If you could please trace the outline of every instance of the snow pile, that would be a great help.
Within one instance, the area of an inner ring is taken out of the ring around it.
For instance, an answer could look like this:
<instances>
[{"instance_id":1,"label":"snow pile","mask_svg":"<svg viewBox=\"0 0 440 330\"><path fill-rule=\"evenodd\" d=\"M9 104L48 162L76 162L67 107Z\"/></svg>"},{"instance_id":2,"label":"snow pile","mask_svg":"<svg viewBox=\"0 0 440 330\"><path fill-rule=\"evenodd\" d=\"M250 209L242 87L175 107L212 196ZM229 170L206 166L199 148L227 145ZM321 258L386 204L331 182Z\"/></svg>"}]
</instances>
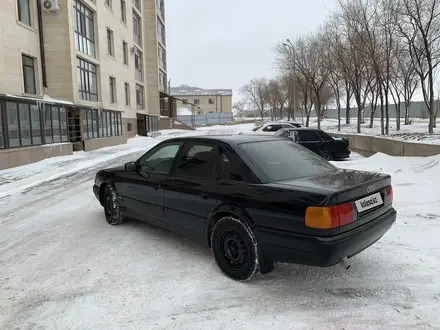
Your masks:
<instances>
[{"instance_id":1,"label":"snow pile","mask_svg":"<svg viewBox=\"0 0 440 330\"><path fill-rule=\"evenodd\" d=\"M191 115L193 114L192 111L186 108L182 107L178 108L177 109L177 115L180 116L187 115Z\"/></svg>"}]
</instances>

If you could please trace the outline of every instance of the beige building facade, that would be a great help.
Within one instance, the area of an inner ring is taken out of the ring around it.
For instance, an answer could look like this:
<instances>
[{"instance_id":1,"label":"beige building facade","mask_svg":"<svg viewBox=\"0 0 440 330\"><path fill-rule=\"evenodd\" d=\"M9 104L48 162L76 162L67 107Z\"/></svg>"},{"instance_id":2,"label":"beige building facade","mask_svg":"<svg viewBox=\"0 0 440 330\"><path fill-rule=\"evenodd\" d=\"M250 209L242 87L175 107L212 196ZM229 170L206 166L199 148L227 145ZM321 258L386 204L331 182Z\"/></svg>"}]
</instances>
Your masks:
<instances>
[{"instance_id":1,"label":"beige building facade","mask_svg":"<svg viewBox=\"0 0 440 330\"><path fill-rule=\"evenodd\" d=\"M173 87L169 90L171 95L176 98L176 105L177 109L182 108L186 108L192 112L194 109L194 114L203 115L203 114L214 113L232 112L232 89L204 89L184 85L177 87Z\"/></svg>"},{"instance_id":2,"label":"beige building facade","mask_svg":"<svg viewBox=\"0 0 440 330\"><path fill-rule=\"evenodd\" d=\"M142 135L157 130L161 107L161 99L168 95L166 64L165 13L164 0L4 0L0 14L0 169L23 164L41 159L38 150L50 157L56 154L47 153L47 144L63 143L73 150L89 150L100 147L122 143L137 133ZM35 155L32 157L21 157L19 153Z\"/></svg>"}]
</instances>

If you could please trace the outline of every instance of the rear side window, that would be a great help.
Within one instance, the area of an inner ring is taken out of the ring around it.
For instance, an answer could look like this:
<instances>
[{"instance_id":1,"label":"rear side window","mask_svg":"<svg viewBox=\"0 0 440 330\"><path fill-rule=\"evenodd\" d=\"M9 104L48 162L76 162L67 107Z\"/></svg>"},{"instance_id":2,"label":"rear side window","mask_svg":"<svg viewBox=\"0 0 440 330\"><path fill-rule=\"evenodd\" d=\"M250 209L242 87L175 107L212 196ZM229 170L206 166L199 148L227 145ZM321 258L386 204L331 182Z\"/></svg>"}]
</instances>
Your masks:
<instances>
[{"instance_id":1,"label":"rear side window","mask_svg":"<svg viewBox=\"0 0 440 330\"><path fill-rule=\"evenodd\" d=\"M239 171L223 149L220 148L219 157L220 157L219 168L219 172L220 180L235 181L243 181L243 179L240 174Z\"/></svg>"},{"instance_id":2,"label":"rear side window","mask_svg":"<svg viewBox=\"0 0 440 330\"><path fill-rule=\"evenodd\" d=\"M178 157L176 164L175 172L175 176L208 178L214 177L217 163L217 149L215 144L205 143L188 143Z\"/></svg>"},{"instance_id":3,"label":"rear side window","mask_svg":"<svg viewBox=\"0 0 440 330\"><path fill-rule=\"evenodd\" d=\"M320 139L316 132L317 131L309 131L305 130L303 131L299 131L299 138L300 142L313 142L320 141Z\"/></svg>"},{"instance_id":4,"label":"rear side window","mask_svg":"<svg viewBox=\"0 0 440 330\"><path fill-rule=\"evenodd\" d=\"M269 132L275 132L281 129L281 125L276 124L274 125L269 125L265 127L262 131Z\"/></svg>"},{"instance_id":5,"label":"rear side window","mask_svg":"<svg viewBox=\"0 0 440 330\"><path fill-rule=\"evenodd\" d=\"M322 140L322 141L326 142L328 141L332 141L333 139L333 138L323 131L317 131L317 133Z\"/></svg>"},{"instance_id":6,"label":"rear side window","mask_svg":"<svg viewBox=\"0 0 440 330\"><path fill-rule=\"evenodd\" d=\"M252 142L238 145L247 155L250 159L265 175L271 182L278 181L288 180L311 176L322 175L326 173L333 172L337 170L335 166L321 158L321 157L291 141L282 139L284 140Z\"/></svg>"}]
</instances>

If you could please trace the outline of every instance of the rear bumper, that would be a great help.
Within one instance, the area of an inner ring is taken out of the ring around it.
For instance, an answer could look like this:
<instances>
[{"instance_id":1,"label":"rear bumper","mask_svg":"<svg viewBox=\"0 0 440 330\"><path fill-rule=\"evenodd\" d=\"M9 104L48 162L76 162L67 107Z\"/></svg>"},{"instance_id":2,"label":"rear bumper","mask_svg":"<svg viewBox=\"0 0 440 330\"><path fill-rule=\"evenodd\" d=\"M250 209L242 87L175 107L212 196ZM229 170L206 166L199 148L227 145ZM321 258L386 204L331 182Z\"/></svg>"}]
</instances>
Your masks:
<instances>
[{"instance_id":1,"label":"rear bumper","mask_svg":"<svg viewBox=\"0 0 440 330\"><path fill-rule=\"evenodd\" d=\"M379 240L391 227L396 220L396 211L392 209L379 217L360 227L344 233L331 237L317 237L302 235L289 234L276 230L259 229L258 234L262 252L265 258L269 260L289 262L301 264L325 267L336 265L342 260L346 258L352 257L361 252Z\"/></svg>"},{"instance_id":2,"label":"rear bumper","mask_svg":"<svg viewBox=\"0 0 440 330\"><path fill-rule=\"evenodd\" d=\"M349 158L349 157L351 153L351 151L347 150L347 151L339 153L337 153L335 154L335 158L338 159Z\"/></svg>"}]
</instances>

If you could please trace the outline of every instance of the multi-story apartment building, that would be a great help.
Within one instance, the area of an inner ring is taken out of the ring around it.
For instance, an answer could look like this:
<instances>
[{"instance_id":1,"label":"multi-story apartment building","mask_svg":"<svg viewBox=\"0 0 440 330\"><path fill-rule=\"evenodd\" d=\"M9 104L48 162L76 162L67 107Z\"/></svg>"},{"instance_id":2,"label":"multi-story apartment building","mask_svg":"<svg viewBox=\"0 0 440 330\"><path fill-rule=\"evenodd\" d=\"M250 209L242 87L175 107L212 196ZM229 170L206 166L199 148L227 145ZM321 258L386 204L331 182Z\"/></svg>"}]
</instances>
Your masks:
<instances>
[{"instance_id":1,"label":"multi-story apartment building","mask_svg":"<svg viewBox=\"0 0 440 330\"><path fill-rule=\"evenodd\" d=\"M0 169L19 165L58 155L68 154L77 149L89 150L126 142L127 138L135 135L157 130L161 107L168 96L166 62L165 17L164 0L6 0L0 12Z\"/></svg>"},{"instance_id":2,"label":"multi-story apartment building","mask_svg":"<svg viewBox=\"0 0 440 330\"><path fill-rule=\"evenodd\" d=\"M224 112L232 112L232 89L201 89L201 88L182 85L182 86L170 88L170 93L176 100L176 108L186 108L196 113L193 114L202 114Z\"/></svg>"}]
</instances>

